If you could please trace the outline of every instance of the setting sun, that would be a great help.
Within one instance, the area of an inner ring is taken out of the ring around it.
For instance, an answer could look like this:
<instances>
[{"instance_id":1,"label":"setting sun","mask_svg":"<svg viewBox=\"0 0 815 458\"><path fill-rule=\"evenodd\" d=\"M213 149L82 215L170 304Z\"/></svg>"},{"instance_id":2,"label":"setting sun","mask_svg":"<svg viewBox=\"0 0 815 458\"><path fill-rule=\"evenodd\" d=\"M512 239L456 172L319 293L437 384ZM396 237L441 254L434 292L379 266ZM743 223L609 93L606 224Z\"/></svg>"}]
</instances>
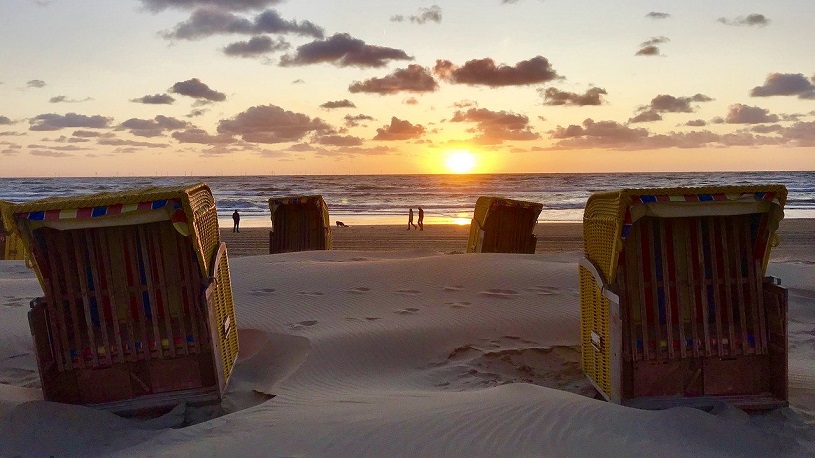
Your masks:
<instances>
[{"instance_id":1,"label":"setting sun","mask_svg":"<svg viewBox=\"0 0 815 458\"><path fill-rule=\"evenodd\" d=\"M471 172L476 164L475 156L470 151L464 150L453 150L448 153L446 161L447 168L453 173L458 173L458 174Z\"/></svg>"}]
</instances>

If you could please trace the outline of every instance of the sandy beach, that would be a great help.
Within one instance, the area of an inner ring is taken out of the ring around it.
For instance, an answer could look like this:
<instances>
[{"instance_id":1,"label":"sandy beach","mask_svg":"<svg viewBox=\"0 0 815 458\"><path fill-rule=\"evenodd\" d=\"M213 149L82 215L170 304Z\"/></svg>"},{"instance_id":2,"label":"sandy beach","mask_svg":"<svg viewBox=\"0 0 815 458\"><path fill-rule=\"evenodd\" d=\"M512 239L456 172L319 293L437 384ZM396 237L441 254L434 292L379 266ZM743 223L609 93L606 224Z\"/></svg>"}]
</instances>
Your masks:
<instances>
[{"instance_id":1,"label":"sandy beach","mask_svg":"<svg viewBox=\"0 0 815 458\"><path fill-rule=\"evenodd\" d=\"M790 407L753 417L723 403L709 412L687 408L648 412L593 399L594 390L580 370L578 268L580 224L538 224L538 255L456 254L465 250L466 226L428 226L421 233L394 226L350 227L335 231L335 250L264 255L269 231L258 229L222 234L230 246L232 281L241 348L238 362L220 407L182 407L153 420L128 419L86 407L43 402L27 319L28 301L42 294L34 275L21 261L0 261L0 456L611 456L813 456L815 452L815 262L815 229L813 220L784 220L769 272L789 288Z\"/></svg>"}]
</instances>

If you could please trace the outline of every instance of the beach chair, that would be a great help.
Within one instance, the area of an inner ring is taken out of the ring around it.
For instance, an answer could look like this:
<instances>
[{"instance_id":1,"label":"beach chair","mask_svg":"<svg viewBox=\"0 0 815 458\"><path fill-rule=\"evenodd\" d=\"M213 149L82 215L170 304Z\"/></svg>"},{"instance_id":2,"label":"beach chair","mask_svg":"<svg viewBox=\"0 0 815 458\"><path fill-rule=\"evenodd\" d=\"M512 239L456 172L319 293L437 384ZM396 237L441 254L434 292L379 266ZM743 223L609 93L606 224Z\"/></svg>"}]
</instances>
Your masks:
<instances>
[{"instance_id":1,"label":"beach chair","mask_svg":"<svg viewBox=\"0 0 815 458\"><path fill-rule=\"evenodd\" d=\"M3 209L5 220L13 222L13 231L22 238L36 260L35 269L45 295L32 301L29 319L45 400L88 405L120 413L162 410L181 402L206 403L219 401L230 377L239 350L226 246L220 242L215 204L211 191L204 183L186 187L167 187L49 199L13 204Z\"/></svg>"},{"instance_id":2,"label":"beach chair","mask_svg":"<svg viewBox=\"0 0 815 458\"><path fill-rule=\"evenodd\" d=\"M298 196L274 198L269 199L269 205L271 213L271 230L269 234L269 254L288 252L315 250L332 250L332 238L328 208L321 194L312 196Z\"/></svg>"},{"instance_id":3,"label":"beach chair","mask_svg":"<svg viewBox=\"0 0 815 458\"><path fill-rule=\"evenodd\" d=\"M708 188L637 189L595 193L587 201L583 221L585 257L579 262L582 369L606 400L642 408L661 408L684 405L706 408L718 401L727 401L746 410L767 409L788 405L787 293L778 280L764 276L787 194L784 186L727 186Z\"/></svg>"},{"instance_id":4,"label":"beach chair","mask_svg":"<svg viewBox=\"0 0 815 458\"><path fill-rule=\"evenodd\" d=\"M11 222L7 222L0 216L0 260L27 260L26 251L22 241L11 229ZM11 204L10 202L0 201L0 215L2 214L2 208Z\"/></svg>"},{"instance_id":5,"label":"beach chair","mask_svg":"<svg viewBox=\"0 0 815 458\"><path fill-rule=\"evenodd\" d=\"M477 200L471 224L467 248L467 252L484 253L520 253L535 254L537 240L533 232L543 205L539 203L514 200L496 197L485 197L481 196Z\"/></svg>"}]
</instances>

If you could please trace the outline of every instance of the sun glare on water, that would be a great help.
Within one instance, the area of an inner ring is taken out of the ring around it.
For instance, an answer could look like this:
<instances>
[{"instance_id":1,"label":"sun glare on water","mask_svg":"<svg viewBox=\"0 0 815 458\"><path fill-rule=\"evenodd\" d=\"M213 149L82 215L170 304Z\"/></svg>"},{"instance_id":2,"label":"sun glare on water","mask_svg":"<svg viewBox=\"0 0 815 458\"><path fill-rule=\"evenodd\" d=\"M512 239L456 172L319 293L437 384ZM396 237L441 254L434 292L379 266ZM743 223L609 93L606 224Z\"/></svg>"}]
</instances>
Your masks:
<instances>
[{"instance_id":1,"label":"sun glare on water","mask_svg":"<svg viewBox=\"0 0 815 458\"><path fill-rule=\"evenodd\" d=\"M476 165L476 158L470 151L464 150L453 150L448 152L448 155L446 161L446 166L450 172L460 174L472 172Z\"/></svg>"}]
</instances>

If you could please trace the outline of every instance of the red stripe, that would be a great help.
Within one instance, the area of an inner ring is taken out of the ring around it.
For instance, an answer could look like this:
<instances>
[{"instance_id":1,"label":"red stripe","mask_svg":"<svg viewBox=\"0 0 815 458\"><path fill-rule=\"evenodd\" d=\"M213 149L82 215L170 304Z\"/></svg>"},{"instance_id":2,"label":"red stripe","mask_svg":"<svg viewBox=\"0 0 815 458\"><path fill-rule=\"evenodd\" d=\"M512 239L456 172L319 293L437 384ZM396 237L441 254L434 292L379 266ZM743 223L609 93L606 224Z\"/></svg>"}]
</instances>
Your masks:
<instances>
[{"instance_id":1,"label":"red stripe","mask_svg":"<svg viewBox=\"0 0 815 458\"><path fill-rule=\"evenodd\" d=\"M117 215L121 214L123 206L123 204L116 204L108 206L106 215Z\"/></svg>"},{"instance_id":2,"label":"red stripe","mask_svg":"<svg viewBox=\"0 0 815 458\"><path fill-rule=\"evenodd\" d=\"M717 194L713 194L714 201L715 200L719 201L722 200L727 200L727 196L723 193L715 193Z\"/></svg>"},{"instance_id":3,"label":"red stripe","mask_svg":"<svg viewBox=\"0 0 815 458\"><path fill-rule=\"evenodd\" d=\"M137 208L140 211L144 211L153 209L152 208L152 202L142 202L138 203Z\"/></svg>"},{"instance_id":4,"label":"red stripe","mask_svg":"<svg viewBox=\"0 0 815 458\"><path fill-rule=\"evenodd\" d=\"M77 211L77 218L90 218L92 214L93 208L91 207L88 207L84 208L79 208Z\"/></svg>"},{"instance_id":5,"label":"red stripe","mask_svg":"<svg viewBox=\"0 0 815 458\"><path fill-rule=\"evenodd\" d=\"M698 195L694 194L686 194L684 195L685 201L691 202L695 202L698 201Z\"/></svg>"},{"instance_id":6,"label":"red stripe","mask_svg":"<svg viewBox=\"0 0 815 458\"><path fill-rule=\"evenodd\" d=\"M657 201L660 202L666 202L670 201L670 197L667 195L658 195L660 196L656 196Z\"/></svg>"},{"instance_id":7,"label":"red stripe","mask_svg":"<svg viewBox=\"0 0 815 458\"><path fill-rule=\"evenodd\" d=\"M54 220L59 219L60 211L60 210L56 209L58 210L49 210L45 212L44 220Z\"/></svg>"}]
</instances>

